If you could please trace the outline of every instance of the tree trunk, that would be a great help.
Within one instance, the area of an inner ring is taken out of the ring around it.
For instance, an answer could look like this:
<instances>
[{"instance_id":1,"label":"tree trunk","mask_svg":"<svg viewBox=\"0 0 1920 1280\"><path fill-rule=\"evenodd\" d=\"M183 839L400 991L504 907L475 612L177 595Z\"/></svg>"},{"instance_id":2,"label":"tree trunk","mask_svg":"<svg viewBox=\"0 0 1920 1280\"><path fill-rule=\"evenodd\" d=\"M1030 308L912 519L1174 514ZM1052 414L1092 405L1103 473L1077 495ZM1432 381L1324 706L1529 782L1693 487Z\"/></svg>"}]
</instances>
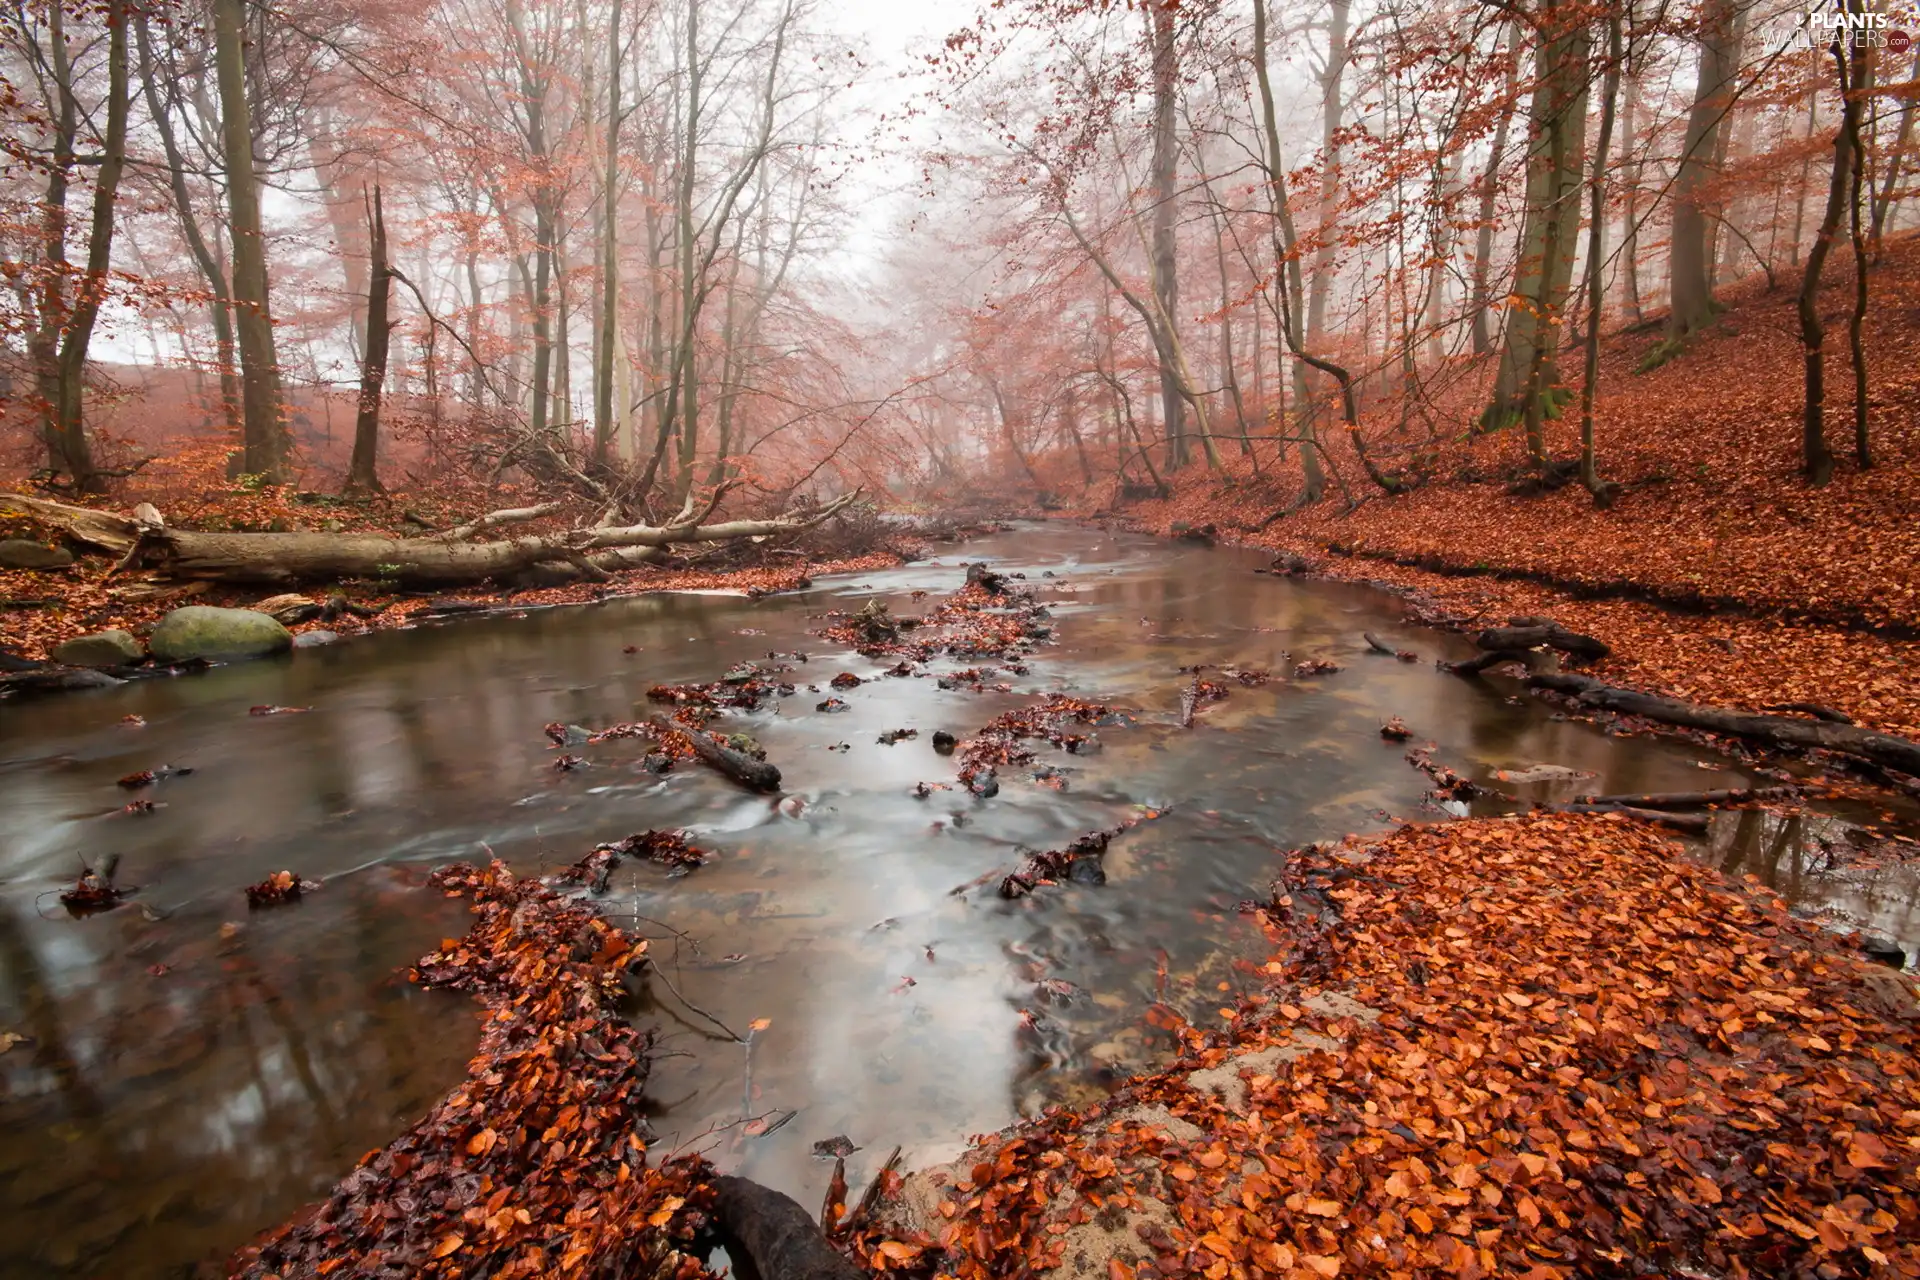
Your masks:
<instances>
[{"instance_id":1,"label":"tree trunk","mask_svg":"<svg viewBox=\"0 0 1920 1280\"><path fill-rule=\"evenodd\" d=\"M1887 157L1887 166L1877 198L1873 202L1869 243L1873 256L1877 260L1888 214L1897 201L1896 186L1909 145L1915 112L1913 96L1902 96L1897 131ZM1915 60L1909 79L1920 80L1920 44L1916 44Z\"/></svg>"},{"instance_id":2,"label":"tree trunk","mask_svg":"<svg viewBox=\"0 0 1920 1280\"><path fill-rule=\"evenodd\" d=\"M1481 182L1477 232L1469 301L1472 348L1474 355L1485 355L1492 351L1490 276L1501 167L1504 162L1512 121L1517 109L1519 72L1521 56L1517 38L1510 43L1508 65L1500 115L1493 135L1488 163Z\"/></svg>"},{"instance_id":3,"label":"tree trunk","mask_svg":"<svg viewBox=\"0 0 1920 1280\"><path fill-rule=\"evenodd\" d=\"M1177 325L1177 249L1175 227L1175 170L1176 164L1175 111L1179 73L1175 26L1176 6L1161 3L1148 6L1152 42L1153 122L1153 149L1150 178L1154 204L1151 253L1152 289L1165 325ZM1160 372L1163 416L1165 420L1169 469L1179 469L1190 459L1184 424L1184 406L1177 375L1163 351Z\"/></svg>"},{"instance_id":4,"label":"tree trunk","mask_svg":"<svg viewBox=\"0 0 1920 1280\"><path fill-rule=\"evenodd\" d=\"M1272 286L1282 340L1277 349L1298 350L1302 344L1298 328L1303 317L1304 291L1297 239L1286 188L1284 162L1268 60L1267 0L1255 0L1253 61L1260 98L1262 131L1265 144L1264 167L1276 234L1274 238L1275 278ZM1324 493L1325 475L1319 459L1310 407L1304 392L1304 366L1297 359L1294 365L1298 430L1302 443L1303 488L1299 501L1302 506L1317 502ZM1283 366L1278 371L1283 400L1286 371Z\"/></svg>"},{"instance_id":5,"label":"tree trunk","mask_svg":"<svg viewBox=\"0 0 1920 1280\"><path fill-rule=\"evenodd\" d=\"M1803 345L1805 376L1803 411L1803 473L1813 485L1825 485L1832 477L1834 459L1824 434L1824 328L1819 316L1818 295L1824 265L1848 202L1854 161L1853 144L1861 103L1851 96L1851 67L1838 39L1830 46L1843 104L1843 119L1834 139L1834 159L1825 213L1808 256L1797 307ZM1856 62L1862 57L1857 44L1853 55Z\"/></svg>"},{"instance_id":6,"label":"tree trunk","mask_svg":"<svg viewBox=\"0 0 1920 1280\"><path fill-rule=\"evenodd\" d=\"M532 278L528 297L532 335L532 363L529 414L531 432L538 438L548 430L553 377L552 284L557 227L555 182L545 125L545 109L550 79L545 67L536 67L535 54L527 38L525 18L518 0L507 0L506 9L518 70L521 105L526 115L522 135L532 176L530 197L535 219Z\"/></svg>"},{"instance_id":7,"label":"tree trunk","mask_svg":"<svg viewBox=\"0 0 1920 1280\"><path fill-rule=\"evenodd\" d=\"M1339 210L1342 167L1338 135L1343 116L1343 77L1348 58L1348 28L1350 0L1330 0L1327 61L1321 79L1322 105L1322 176L1318 206L1317 236L1304 341L1308 349L1320 350L1325 335L1327 306L1337 266L1332 232Z\"/></svg>"},{"instance_id":8,"label":"tree trunk","mask_svg":"<svg viewBox=\"0 0 1920 1280\"><path fill-rule=\"evenodd\" d=\"M1872 90L1874 47L1856 43L1854 50L1854 81L1844 125L1854 160L1849 186L1848 209L1850 236L1854 259L1854 303L1849 320L1849 343L1852 371L1854 376L1853 421L1856 466L1863 471L1873 467L1869 433L1868 373L1863 332L1869 297L1867 244L1862 228L1862 197L1867 155L1861 137L1861 117L1866 108L1862 99Z\"/></svg>"},{"instance_id":9,"label":"tree trunk","mask_svg":"<svg viewBox=\"0 0 1920 1280\"><path fill-rule=\"evenodd\" d=\"M617 323L620 296L618 242L619 135L621 123L621 56L620 33L623 0L613 0L608 34L608 110L601 218L601 256L593 445L594 461L606 466L612 449L615 430L614 403L614 374L618 344Z\"/></svg>"},{"instance_id":10,"label":"tree trunk","mask_svg":"<svg viewBox=\"0 0 1920 1280\"><path fill-rule=\"evenodd\" d=\"M1703 190L1712 178L1722 124L1731 101L1732 81L1736 71L1737 21L1732 0L1708 0L1701 14L1696 85L1675 182L1670 246L1670 311L1666 334L1680 340L1709 322L1716 312L1710 276L1709 228L1720 208Z\"/></svg>"},{"instance_id":11,"label":"tree trunk","mask_svg":"<svg viewBox=\"0 0 1920 1280\"><path fill-rule=\"evenodd\" d=\"M346 486L348 494L382 492L376 469L382 396L389 354L391 327L389 316L392 274L389 259L381 189L376 183L367 212L369 227L369 277L365 332L365 348L353 446Z\"/></svg>"},{"instance_id":12,"label":"tree trunk","mask_svg":"<svg viewBox=\"0 0 1920 1280\"><path fill-rule=\"evenodd\" d=\"M1520 263L1513 295L1526 301L1508 310L1504 346L1491 403L1482 418L1485 429L1499 429L1521 420L1528 425L1530 453L1537 457L1543 420L1557 413L1560 381L1557 364L1561 317L1570 284L1578 236L1578 198L1586 180L1584 152L1590 30L1583 13L1571 11L1565 0L1553 0L1541 7L1543 42L1537 52L1537 76L1529 111L1531 143L1527 163L1527 205L1520 246Z\"/></svg>"},{"instance_id":13,"label":"tree trunk","mask_svg":"<svg viewBox=\"0 0 1920 1280\"><path fill-rule=\"evenodd\" d=\"M1589 211L1589 231L1586 261L1588 306L1584 370L1581 398L1581 480L1598 505L1610 505L1612 488L1599 478L1594 435L1594 404L1597 391L1602 308L1604 296L1603 271L1606 166L1609 159L1623 58L1621 16L1616 8L1608 17L1608 61L1605 73L1599 138L1595 148Z\"/></svg>"},{"instance_id":14,"label":"tree trunk","mask_svg":"<svg viewBox=\"0 0 1920 1280\"><path fill-rule=\"evenodd\" d=\"M59 393L56 405L56 427L76 489L84 493L104 493L105 481L95 471L84 423L84 373L91 337L108 287L117 193L124 169L129 99L126 0L110 0L106 16L109 28L107 117L103 142L103 160L95 181L85 273L76 290L59 357Z\"/></svg>"},{"instance_id":15,"label":"tree trunk","mask_svg":"<svg viewBox=\"0 0 1920 1280\"><path fill-rule=\"evenodd\" d=\"M53 133L51 162L47 166L47 187L40 214L40 248L45 272L36 297L38 315L28 343L50 472L56 476L65 471L81 489L91 480L93 466L84 436L75 443L62 428L61 338L69 315L68 278L68 206L79 114L64 23L64 9L56 3L48 11L50 49L47 58L52 77L47 106Z\"/></svg>"},{"instance_id":16,"label":"tree trunk","mask_svg":"<svg viewBox=\"0 0 1920 1280\"><path fill-rule=\"evenodd\" d=\"M137 15L134 28L139 48L143 93L167 160L169 181L186 244L208 287L208 316L214 332L223 419L236 442L244 445L240 382L236 368L231 296L226 272L202 231L193 204L184 162L173 127L172 117L159 92L159 77L152 51L146 15Z\"/></svg>"},{"instance_id":17,"label":"tree trunk","mask_svg":"<svg viewBox=\"0 0 1920 1280\"><path fill-rule=\"evenodd\" d=\"M272 485L288 481L289 436L269 300L269 284L253 148L253 131L244 58L245 0L213 0L216 68L220 101L232 245L232 288L241 361L246 472Z\"/></svg>"},{"instance_id":18,"label":"tree trunk","mask_svg":"<svg viewBox=\"0 0 1920 1280\"><path fill-rule=\"evenodd\" d=\"M1621 260L1618 269L1624 280L1624 298L1626 313L1630 322L1637 325L1644 319L1638 269L1639 247L1639 218L1638 201L1642 177L1642 162L1637 159L1624 160L1626 192ZM1642 92L1639 75L1634 75L1627 81L1621 133L1622 151L1631 156L1636 145L1635 131L1640 112Z\"/></svg>"},{"instance_id":19,"label":"tree trunk","mask_svg":"<svg viewBox=\"0 0 1920 1280\"><path fill-rule=\"evenodd\" d=\"M452 586L502 578L542 563L574 564L589 576L646 563L674 545L762 538L812 527L839 512L860 495L857 490L823 506L768 519L701 524L688 512L682 521L659 526L592 527L553 534L479 541L468 540L476 533L553 514L555 505L493 513L459 529L433 536L404 538L352 533L208 533L172 529L105 512L0 492L0 513L24 514L64 528L74 539L122 556L138 551L137 560L175 579L270 585L372 578L422 586Z\"/></svg>"}]
</instances>

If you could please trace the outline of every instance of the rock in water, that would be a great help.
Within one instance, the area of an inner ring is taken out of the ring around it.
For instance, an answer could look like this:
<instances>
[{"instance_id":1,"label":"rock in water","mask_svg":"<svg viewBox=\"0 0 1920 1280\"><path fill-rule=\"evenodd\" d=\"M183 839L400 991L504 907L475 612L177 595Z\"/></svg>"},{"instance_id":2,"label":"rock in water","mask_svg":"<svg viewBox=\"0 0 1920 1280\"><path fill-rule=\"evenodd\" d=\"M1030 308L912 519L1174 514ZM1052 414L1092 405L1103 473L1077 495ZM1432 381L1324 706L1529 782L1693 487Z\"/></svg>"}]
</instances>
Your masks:
<instances>
[{"instance_id":1,"label":"rock in water","mask_svg":"<svg viewBox=\"0 0 1920 1280\"><path fill-rule=\"evenodd\" d=\"M285 651L293 645L292 633L270 616L256 611L205 606L187 606L171 611L150 636L149 649L157 659L167 662L182 662L197 659L220 661L258 657Z\"/></svg>"},{"instance_id":2,"label":"rock in water","mask_svg":"<svg viewBox=\"0 0 1920 1280\"><path fill-rule=\"evenodd\" d=\"M1907 958L1906 950L1897 942L1882 935L1866 934L1860 938L1861 949L1869 958L1897 969L1904 968Z\"/></svg>"},{"instance_id":3,"label":"rock in water","mask_svg":"<svg viewBox=\"0 0 1920 1280\"><path fill-rule=\"evenodd\" d=\"M73 564L74 555L64 548L52 547L25 539L8 539L0 542L0 568L38 570L65 568Z\"/></svg>"},{"instance_id":4,"label":"rock in water","mask_svg":"<svg viewBox=\"0 0 1920 1280\"><path fill-rule=\"evenodd\" d=\"M339 634L329 630L318 629L298 634L293 639L293 648L300 649L321 647L335 643L340 639Z\"/></svg>"},{"instance_id":5,"label":"rock in water","mask_svg":"<svg viewBox=\"0 0 1920 1280\"><path fill-rule=\"evenodd\" d=\"M51 651L53 661L71 666L93 668L109 668L133 665L143 661L145 654L140 644L131 633L120 629L112 629L68 640Z\"/></svg>"}]
</instances>

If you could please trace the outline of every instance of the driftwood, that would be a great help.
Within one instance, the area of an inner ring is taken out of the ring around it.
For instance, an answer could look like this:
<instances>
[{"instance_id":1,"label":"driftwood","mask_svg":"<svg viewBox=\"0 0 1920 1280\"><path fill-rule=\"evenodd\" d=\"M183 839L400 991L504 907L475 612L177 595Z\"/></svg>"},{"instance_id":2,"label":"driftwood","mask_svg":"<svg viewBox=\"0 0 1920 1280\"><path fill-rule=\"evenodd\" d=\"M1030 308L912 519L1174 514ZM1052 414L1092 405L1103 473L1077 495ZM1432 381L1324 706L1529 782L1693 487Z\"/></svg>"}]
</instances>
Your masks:
<instances>
[{"instance_id":1,"label":"driftwood","mask_svg":"<svg viewBox=\"0 0 1920 1280\"><path fill-rule=\"evenodd\" d=\"M780 790L781 772L776 766L720 744L705 732L675 725L662 716L656 715L649 718L648 723L663 741L670 735L679 735L685 738L702 761L742 785L754 790L771 792Z\"/></svg>"},{"instance_id":2,"label":"driftwood","mask_svg":"<svg viewBox=\"0 0 1920 1280\"><path fill-rule=\"evenodd\" d=\"M1920 777L1920 743L1850 725L1782 716L1717 709L1607 685L1588 676L1560 673L1530 675L1527 686L1572 695L1581 705L1759 742L1777 749L1822 749Z\"/></svg>"},{"instance_id":3,"label":"driftwood","mask_svg":"<svg viewBox=\"0 0 1920 1280\"><path fill-rule=\"evenodd\" d=\"M1383 642L1371 630L1363 633L1363 638L1370 648L1375 652L1389 656L1397 656L1397 650Z\"/></svg>"},{"instance_id":4,"label":"driftwood","mask_svg":"<svg viewBox=\"0 0 1920 1280\"><path fill-rule=\"evenodd\" d=\"M1578 814L1619 814L1645 822L1698 835L1705 835L1709 828L1710 818L1703 814L1683 814L1654 809L1612 804L1594 804L1573 803L1557 806L1557 811Z\"/></svg>"},{"instance_id":5,"label":"driftwood","mask_svg":"<svg viewBox=\"0 0 1920 1280\"><path fill-rule=\"evenodd\" d=\"M738 1264L742 1252L751 1265L750 1274L764 1280L866 1280L867 1274L834 1249L804 1208L789 1197L740 1177L722 1176L714 1179L716 1217L725 1235L740 1246L740 1253L728 1250Z\"/></svg>"},{"instance_id":6,"label":"driftwood","mask_svg":"<svg viewBox=\"0 0 1920 1280\"><path fill-rule=\"evenodd\" d=\"M1652 810L1677 810L1709 808L1795 798L1803 793L1803 788L1792 785L1682 792L1650 793L1635 795L1584 795L1575 797L1574 803L1593 806L1624 807Z\"/></svg>"},{"instance_id":7,"label":"driftwood","mask_svg":"<svg viewBox=\"0 0 1920 1280\"><path fill-rule=\"evenodd\" d=\"M1510 626L1482 631L1476 638L1476 645L1483 650L1512 651L1549 647L1585 660L1603 659L1611 653L1610 646L1597 638L1570 631L1556 624L1547 623L1536 625Z\"/></svg>"},{"instance_id":8,"label":"driftwood","mask_svg":"<svg viewBox=\"0 0 1920 1280\"><path fill-rule=\"evenodd\" d=\"M15 494L0 494L0 513L25 515L63 528L70 538L179 579L274 585L370 578L417 584L464 584L513 575L541 564L564 563L593 578L660 559L672 545L764 537L804 529L830 517L859 497L857 490L816 509L794 511L769 519L703 523L717 505L718 494L703 513L694 511L692 501L664 525L593 526L552 534L470 541L475 534L552 515L552 505L493 512L443 533L405 538L375 534L310 532L266 533L196 532Z\"/></svg>"},{"instance_id":9,"label":"driftwood","mask_svg":"<svg viewBox=\"0 0 1920 1280\"><path fill-rule=\"evenodd\" d=\"M1518 663L1524 666L1529 665L1527 652L1511 650L1489 650L1471 659L1442 663L1444 669L1454 674L1466 676L1478 675L1491 668L1509 662Z\"/></svg>"}]
</instances>

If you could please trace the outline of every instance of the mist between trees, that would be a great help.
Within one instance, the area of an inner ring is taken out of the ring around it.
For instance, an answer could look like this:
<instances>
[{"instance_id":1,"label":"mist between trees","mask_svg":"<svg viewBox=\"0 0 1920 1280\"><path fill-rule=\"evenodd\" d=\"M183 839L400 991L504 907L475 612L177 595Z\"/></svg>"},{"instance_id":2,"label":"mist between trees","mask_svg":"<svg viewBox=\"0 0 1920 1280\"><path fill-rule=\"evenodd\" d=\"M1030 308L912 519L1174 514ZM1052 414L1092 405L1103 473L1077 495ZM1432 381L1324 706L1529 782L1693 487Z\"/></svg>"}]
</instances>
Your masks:
<instances>
[{"instance_id":1,"label":"mist between trees","mask_svg":"<svg viewBox=\"0 0 1920 1280\"><path fill-rule=\"evenodd\" d=\"M1647 370L1684 354L1738 280L1800 291L1797 332L1780 334L1781 360L1802 366L1801 464L1812 483L1872 461L1863 327L1880 247L1905 228L1917 53L1894 13L1722 0L1102 4L1080 0L930 7L924 40L867 41L867 10L795 0L214 0L155 3L18 4L4 15L4 466L53 496L102 494L170 456L212 457L222 483L381 492L523 486L623 529L718 504L775 512L861 487L900 498L1163 494L1184 468L1269 470L1287 509L1421 486L1445 442L1511 431L1518 462L1549 486L1580 480L1603 505L1615 490L1593 436L1603 335L1638 343ZM1578 419L1580 456L1554 458L1547 423ZM1824 277L1853 296L1820 306Z\"/></svg>"}]
</instances>

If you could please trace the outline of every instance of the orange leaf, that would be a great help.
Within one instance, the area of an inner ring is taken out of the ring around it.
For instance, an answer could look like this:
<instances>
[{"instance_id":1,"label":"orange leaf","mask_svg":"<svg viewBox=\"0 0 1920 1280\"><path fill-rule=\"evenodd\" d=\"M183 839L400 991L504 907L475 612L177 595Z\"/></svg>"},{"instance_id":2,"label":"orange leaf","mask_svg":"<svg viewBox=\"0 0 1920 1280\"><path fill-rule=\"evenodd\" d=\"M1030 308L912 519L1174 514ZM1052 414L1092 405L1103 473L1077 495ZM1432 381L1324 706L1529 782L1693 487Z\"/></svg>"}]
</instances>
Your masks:
<instances>
[{"instance_id":1,"label":"orange leaf","mask_svg":"<svg viewBox=\"0 0 1920 1280\"><path fill-rule=\"evenodd\" d=\"M497 1141L498 1135L494 1129L488 1127L475 1134L467 1143L466 1150L471 1155L483 1155L490 1151Z\"/></svg>"},{"instance_id":2,"label":"orange leaf","mask_svg":"<svg viewBox=\"0 0 1920 1280\"><path fill-rule=\"evenodd\" d=\"M771 1024L771 1020L765 1017L754 1019L749 1025L750 1031L755 1032L762 1031L768 1028Z\"/></svg>"},{"instance_id":3,"label":"orange leaf","mask_svg":"<svg viewBox=\"0 0 1920 1280\"><path fill-rule=\"evenodd\" d=\"M1336 1201L1321 1199L1309 1199L1306 1203L1306 1210L1310 1215L1325 1217L1336 1217L1342 1212L1342 1205Z\"/></svg>"},{"instance_id":4,"label":"orange leaf","mask_svg":"<svg viewBox=\"0 0 1920 1280\"><path fill-rule=\"evenodd\" d=\"M450 1233L439 1242L434 1251L433 1257L437 1259L446 1257L459 1250L464 1245L464 1237L456 1233Z\"/></svg>"},{"instance_id":5,"label":"orange leaf","mask_svg":"<svg viewBox=\"0 0 1920 1280\"><path fill-rule=\"evenodd\" d=\"M892 1261L899 1263L911 1263L923 1252L923 1247L893 1240L888 1240L880 1243L878 1247L879 1252Z\"/></svg>"}]
</instances>

